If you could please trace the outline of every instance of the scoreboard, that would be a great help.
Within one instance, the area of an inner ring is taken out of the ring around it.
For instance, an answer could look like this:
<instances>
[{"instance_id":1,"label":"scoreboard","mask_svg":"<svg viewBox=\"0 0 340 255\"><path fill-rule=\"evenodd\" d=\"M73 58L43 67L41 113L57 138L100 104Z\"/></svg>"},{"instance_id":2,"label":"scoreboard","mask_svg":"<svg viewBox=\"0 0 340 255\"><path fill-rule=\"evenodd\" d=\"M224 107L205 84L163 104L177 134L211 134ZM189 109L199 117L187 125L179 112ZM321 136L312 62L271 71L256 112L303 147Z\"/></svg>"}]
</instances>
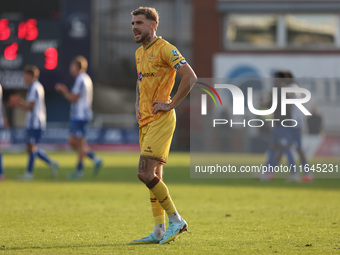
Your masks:
<instances>
[{"instance_id":1,"label":"scoreboard","mask_svg":"<svg viewBox=\"0 0 340 255\"><path fill-rule=\"evenodd\" d=\"M2 18L4 19L0 19L0 65L1 69L22 69L24 65L31 64L37 65L40 69L51 70L57 69L58 65L58 60L60 41L60 28L58 20L38 19L33 18L13 20Z\"/></svg>"},{"instance_id":2,"label":"scoreboard","mask_svg":"<svg viewBox=\"0 0 340 255\"><path fill-rule=\"evenodd\" d=\"M21 0L1 0L0 17L0 82L5 90L25 88L22 77L24 65L35 65L40 69L42 78L52 77L52 80L56 80L60 70L60 53L62 42L62 33L61 35L62 25L61 12L62 0L51 0L47 1L39 0L33 0L29 1Z\"/></svg>"},{"instance_id":3,"label":"scoreboard","mask_svg":"<svg viewBox=\"0 0 340 255\"><path fill-rule=\"evenodd\" d=\"M91 0L10 0L0 0L0 82L5 90L26 88L22 78L24 65L36 65L40 70L40 80L46 89L53 89L56 82L64 82L68 85L74 81L70 77L68 69L71 59L77 55L84 55L90 61L90 45L91 37L90 33L91 15Z\"/></svg>"}]
</instances>

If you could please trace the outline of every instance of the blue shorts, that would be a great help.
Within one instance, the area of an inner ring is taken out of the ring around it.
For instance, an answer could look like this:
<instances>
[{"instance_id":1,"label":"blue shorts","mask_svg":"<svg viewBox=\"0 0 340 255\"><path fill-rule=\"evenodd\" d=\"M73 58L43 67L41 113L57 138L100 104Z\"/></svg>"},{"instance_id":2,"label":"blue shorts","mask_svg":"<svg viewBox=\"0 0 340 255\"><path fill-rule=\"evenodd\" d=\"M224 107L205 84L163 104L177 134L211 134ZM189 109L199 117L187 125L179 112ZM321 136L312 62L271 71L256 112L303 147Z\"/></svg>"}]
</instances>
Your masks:
<instances>
[{"instance_id":1,"label":"blue shorts","mask_svg":"<svg viewBox=\"0 0 340 255\"><path fill-rule=\"evenodd\" d=\"M302 135L301 128L299 127L293 127L291 128L290 129L293 145L294 144L298 150L299 149L302 147Z\"/></svg>"},{"instance_id":2,"label":"blue shorts","mask_svg":"<svg viewBox=\"0 0 340 255\"><path fill-rule=\"evenodd\" d=\"M40 142L43 131L40 129L26 129L26 136L25 140L26 144L30 145L37 144Z\"/></svg>"},{"instance_id":3,"label":"blue shorts","mask_svg":"<svg viewBox=\"0 0 340 255\"><path fill-rule=\"evenodd\" d=\"M77 138L81 138L86 136L88 131L88 121L86 120L71 120L70 123L69 131L71 135Z\"/></svg>"}]
</instances>

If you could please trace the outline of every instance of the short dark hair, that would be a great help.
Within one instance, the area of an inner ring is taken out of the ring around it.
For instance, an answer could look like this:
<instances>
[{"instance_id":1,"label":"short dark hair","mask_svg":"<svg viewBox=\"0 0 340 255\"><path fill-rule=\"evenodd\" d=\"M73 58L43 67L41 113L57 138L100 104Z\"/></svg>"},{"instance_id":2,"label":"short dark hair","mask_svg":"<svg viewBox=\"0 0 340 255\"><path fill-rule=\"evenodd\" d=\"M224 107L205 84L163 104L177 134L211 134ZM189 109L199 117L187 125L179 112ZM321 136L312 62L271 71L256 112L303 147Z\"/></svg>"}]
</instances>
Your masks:
<instances>
[{"instance_id":1,"label":"short dark hair","mask_svg":"<svg viewBox=\"0 0 340 255\"><path fill-rule=\"evenodd\" d=\"M83 56L79 55L80 56L76 56L72 61L72 63L76 64L80 70L85 72L86 71L88 67L88 63L87 59Z\"/></svg>"},{"instance_id":2,"label":"short dark hair","mask_svg":"<svg viewBox=\"0 0 340 255\"><path fill-rule=\"evenodd\" d=\"M294 83L294 78L293 74L289 71L286 71L285 73L285 77L288 84L290 84Z\"/></svg>"},{"instance_id":3,"label":"short dark hair","mask_svg":"<svg viewBox=\"0 0 340 255\"><path fill-rule=\"evenodd\" d=\"M293 74L289 71L286 71L285 74L285 78L289 78L293 79L294 78Z\"/></svg>"},{"instance_id":4,"label":"short dark hair","mask_svg":"<svg viewBox=\"0 0 340 255\"><path fill-rule=\"evenodd\" d=\"M29 74L32 76L33 76L34 79L38 79L40 74L40 71L37 66L31 65L26 65L24 68L24 73Z\"/></svg>"},{"instance_id":5,"label":"short dark hair","mask_svg":"<svg viewBox=\"0 0 340 255\"><path fill-rule=\"evenodd\" d=\"M146 18L155 22L156 22L157 27L159 23L159 15L156 9L151 7L142 7L142 6L137 9L131 12L131 15L135 16L140 15L145 15Z\"/></svg>"},{"instance_id":6,"label":"short dark hair","mask_svg":"<svg viewBox=\"0 0 340 255\"><path fill-rule=\"evenodd\" d=\"M277 78L286 78L285 72L283 71L277 71L274 73L274 77Z\"/></svg>"}]
</instances>

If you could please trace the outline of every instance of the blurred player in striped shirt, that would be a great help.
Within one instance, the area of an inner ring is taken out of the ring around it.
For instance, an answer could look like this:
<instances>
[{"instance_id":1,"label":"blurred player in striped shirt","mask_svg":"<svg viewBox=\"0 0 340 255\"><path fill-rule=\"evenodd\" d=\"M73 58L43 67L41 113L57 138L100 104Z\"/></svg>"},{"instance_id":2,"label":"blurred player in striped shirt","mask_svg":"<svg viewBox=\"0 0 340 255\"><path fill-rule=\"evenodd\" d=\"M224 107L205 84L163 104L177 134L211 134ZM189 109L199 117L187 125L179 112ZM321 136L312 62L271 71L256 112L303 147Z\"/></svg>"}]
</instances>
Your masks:
<instances>
[{"instance_id":1,"label":"blurred player in striped shirt","mask_svg":"<svg viewBox=\"0 0 340 255\"><path fill-rule=\"evenodd\" d=\"M11 95L8 106L13 107L18 107L26 111L26 138L27 150L29 157L26 173L18 177L19 179L26 180L30 180L33 178L34 162L36 157L38 157L49 165L51 170L51 174L54 179L57 175L57 170L58 166L57 162L51 160L44 151L38 148L37 145L40 142L42 134L46 127L46 117L45 96L45 92L43 86L38 80L40 72L36 66L26 66L24 69L24 77L23 75L24 82L28 87L27 95L25 100L16 95Z\"/></svg>"},{"instance_id":2,"label":"blurred player in striped shirt","mask_svg":"<svg viewBox=\"0 0 340 255\"><path fill-rule=\"evenodd\" d=\"M92 111L93 91L93 84L91 79L86 72L87 71L88 63L85 57L81 56L77 56L72 61L70 65L70 74L76 78L72 89L70 92L65 84L59 83L56 84L55 89L60 93L71 103L70 126L69 143L72 148L77 151L78 159L76 170L72 173L68 175L68 179L78 179L83 177L83 160L85 156L89 157L94 163L94 175L97 175L102 165L102 160L96 156L94 152L88 146L86 138L88 128L88 124L91 120L93 115Z\"/></svg>"}]
</instances>

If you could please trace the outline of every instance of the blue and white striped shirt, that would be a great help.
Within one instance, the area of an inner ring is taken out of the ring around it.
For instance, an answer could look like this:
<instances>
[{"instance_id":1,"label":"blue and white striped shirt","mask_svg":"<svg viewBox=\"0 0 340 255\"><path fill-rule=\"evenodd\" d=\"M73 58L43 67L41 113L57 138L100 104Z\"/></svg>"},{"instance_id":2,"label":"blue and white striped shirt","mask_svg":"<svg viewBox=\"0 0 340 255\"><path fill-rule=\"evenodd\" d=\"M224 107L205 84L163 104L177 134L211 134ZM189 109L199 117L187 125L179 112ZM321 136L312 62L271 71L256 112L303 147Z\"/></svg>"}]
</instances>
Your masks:
<instances>
[{"instance_id":1,"label":"blue and white striped shirt","mask_svg":"<svg viewBox=\"0 0 340 255\"><path fill-rule=\"evenodd\" d=\"M73 86L72 91L73 94L79 95L79 97L77 101L71 104L71 120L86 120L88 121L92 119L92 115L93 115L92 111L93 91L93 84L91 79L87 73L83 72L78 75Z\"/></svg>"},{"instance_id":2,"label":"blue and white striped shirt","mask_svg":"<svg viewBox=\"0 0 340 255\"><path fill-rule=\"evenodd\" d=\"M26 119L26 128L29 129L40 129L44 130L46 127L46 116L45 95L44 88L40 82L36 80L33 83L29 88L27 93L26 102L29 103L34 102L34 106L32 110L27 112Z\"/></svg>"}]
</instances>

